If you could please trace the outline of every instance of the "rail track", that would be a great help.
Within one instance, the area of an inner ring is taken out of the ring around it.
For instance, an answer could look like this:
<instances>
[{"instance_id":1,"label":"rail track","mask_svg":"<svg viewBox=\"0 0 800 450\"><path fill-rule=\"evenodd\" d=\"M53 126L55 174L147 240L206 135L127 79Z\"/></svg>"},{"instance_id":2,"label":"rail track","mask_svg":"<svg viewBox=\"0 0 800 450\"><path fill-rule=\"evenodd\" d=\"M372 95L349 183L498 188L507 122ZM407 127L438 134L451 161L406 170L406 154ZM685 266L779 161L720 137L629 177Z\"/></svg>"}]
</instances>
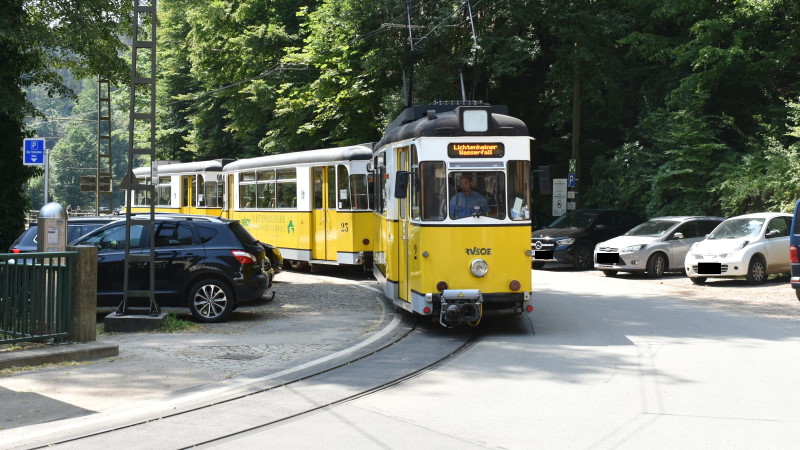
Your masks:
<instances>
[{"instance_id":1,"label":"rail track","mask_svg":"<svg viewBox=\"0 0 800 450\"><path fill-rule=\"evenodd\" d=\"M351 352L339 352L327 360L307 367L302 366L273 375L246 380L236 385L172 402L165 402L115 417L99 418L74 427L12 444L12 448L76 448L85 449L117 447L130 448L182 448L213 446L282 422L391 387L445 363L468 349L480 340L482 335L480 328L445 330L435 324L398 314L391 332Z\"/></svg>"}]
</instances>

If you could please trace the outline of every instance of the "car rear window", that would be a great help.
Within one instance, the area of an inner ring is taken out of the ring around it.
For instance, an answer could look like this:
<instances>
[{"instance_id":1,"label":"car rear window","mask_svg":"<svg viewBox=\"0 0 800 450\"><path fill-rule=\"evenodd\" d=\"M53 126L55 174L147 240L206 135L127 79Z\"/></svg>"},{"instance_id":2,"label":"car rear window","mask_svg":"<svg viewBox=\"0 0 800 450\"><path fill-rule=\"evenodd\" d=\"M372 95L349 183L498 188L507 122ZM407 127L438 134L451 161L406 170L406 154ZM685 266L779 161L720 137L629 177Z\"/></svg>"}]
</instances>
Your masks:
<instances>
[{"instance_id":1,"label":"car rear window","mask_svg":"<svg viewBox=\"0 0 800 450\"><path fill-rule=\"evenodd\" d=\"M212 240L217 236L219 232L215 229L199 225L196 228L200 237L201 243L204 244Z\"/></svg>"},{"instance_id":2,"label":"car rear window","mask_svg":"<svg viewBox=\"0 0 800 450\"><path fill-rule=\"evenodd\" d=\"M257 245L257 240L238 222L229 222L228 226L242 243L248 245Z\"/></svg>"}]
</instances>

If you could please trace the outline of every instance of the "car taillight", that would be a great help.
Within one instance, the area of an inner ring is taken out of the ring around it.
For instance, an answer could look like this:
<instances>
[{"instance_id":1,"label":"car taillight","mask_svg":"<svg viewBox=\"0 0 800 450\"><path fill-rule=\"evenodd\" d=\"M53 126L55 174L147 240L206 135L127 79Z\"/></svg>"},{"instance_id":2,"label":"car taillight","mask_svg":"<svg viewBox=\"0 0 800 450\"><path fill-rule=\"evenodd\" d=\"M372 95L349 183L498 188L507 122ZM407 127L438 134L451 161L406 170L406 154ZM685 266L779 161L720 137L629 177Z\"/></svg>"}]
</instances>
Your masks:
<instances>
[{"instance_id":1,"label":"car taillight","mask_svg":"<svg viewBox=\"0 0 800 450\"><path fill-rule=\"evenodd\" d=\"M792 245L791 244L789 248L790 258L790 263L796 264L800 262L798 258L798 250L796 246Z\"/></svg>"},{"instance_id":2,"label":"car taillight","mask_svg":"<svg viewBox=\"0 0 800 450\"><path fill-rule=\"evenodd\" d=\"M240 264L245 264L256 263L257 261L256 257L252 254L248 252L239 250L232 250L231 252L232 254Z\"/></svg>"},{"instance_id":3,"label":"car taillight","mask_svg":"<svg viewBox=\"0 0 800 450\"><path fill-rule=\"evenodd\" d=\"M11 253L15 253L16 254L21 253L20 249L14 248L12 250L11 248Z\"/></svg>"}]
</instances>

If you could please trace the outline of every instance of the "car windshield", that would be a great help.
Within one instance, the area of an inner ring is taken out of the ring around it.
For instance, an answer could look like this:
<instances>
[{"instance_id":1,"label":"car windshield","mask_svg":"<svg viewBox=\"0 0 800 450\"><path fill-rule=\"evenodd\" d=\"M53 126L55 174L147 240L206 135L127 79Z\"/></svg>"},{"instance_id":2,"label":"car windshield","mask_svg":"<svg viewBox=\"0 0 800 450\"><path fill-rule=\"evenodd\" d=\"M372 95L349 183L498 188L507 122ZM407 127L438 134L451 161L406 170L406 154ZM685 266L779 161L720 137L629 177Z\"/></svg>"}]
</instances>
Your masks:
<instances>
[{"instance_id":1,"label":"car windshield","mask_svg":"<svg viewBox=\"0 0 800 450\"><path fill-rule=\"evenodd\" d=\"M670 229L674 227L677 221L665 220L650 220L639 225L628 231L623 235L630 236L661 237L665 235Z\"/></svg>"},{"instance_id":2,"label":"car windshield","mask_svg":"<svg viewBox=\"0 0 800 450\"><path fill-rule=\"evenodd\" d=\"M723 222L709 235L708 239L730 239L757 236L760 232L765 221L765 218L743 218L739 219L730 219Z\"/></svg>"},{"instance_id":3,"label":"car windshield","mask_svg":"<svg viewBox=\"0 0 800 450\"><path fill-rule=\"evenodd\" d=\"M586 228L591 224L600 213L598 212L576 211L571 211L566 214L553 221L549 226L549 228Z\"/></svg>"}]
</instances>

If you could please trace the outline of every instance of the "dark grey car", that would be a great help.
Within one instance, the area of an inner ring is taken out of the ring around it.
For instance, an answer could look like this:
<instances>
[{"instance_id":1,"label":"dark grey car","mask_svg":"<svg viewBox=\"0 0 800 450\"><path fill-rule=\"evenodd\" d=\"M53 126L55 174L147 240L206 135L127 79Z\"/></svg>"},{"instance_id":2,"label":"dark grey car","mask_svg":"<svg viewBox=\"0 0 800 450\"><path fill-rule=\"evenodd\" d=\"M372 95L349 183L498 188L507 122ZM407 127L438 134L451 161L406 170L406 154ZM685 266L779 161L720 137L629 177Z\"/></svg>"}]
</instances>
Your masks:
<instances>
[{"instance_id":1,"label":"dark grey car","mask_svg":"<svg viewBox=\"0 0 800 450\"><path fill-rule=\"evenodd\" d=\"M532 232L532 248L534 253L533 264L534 268L541 268L545 263L550 262L570 264L577 269L585 270L593 268L593 252L596 244L624 233L644 221L637 215L628 211L596 209L571 210L553 221L548 227Z\"/></svg>"}]
</instances>

